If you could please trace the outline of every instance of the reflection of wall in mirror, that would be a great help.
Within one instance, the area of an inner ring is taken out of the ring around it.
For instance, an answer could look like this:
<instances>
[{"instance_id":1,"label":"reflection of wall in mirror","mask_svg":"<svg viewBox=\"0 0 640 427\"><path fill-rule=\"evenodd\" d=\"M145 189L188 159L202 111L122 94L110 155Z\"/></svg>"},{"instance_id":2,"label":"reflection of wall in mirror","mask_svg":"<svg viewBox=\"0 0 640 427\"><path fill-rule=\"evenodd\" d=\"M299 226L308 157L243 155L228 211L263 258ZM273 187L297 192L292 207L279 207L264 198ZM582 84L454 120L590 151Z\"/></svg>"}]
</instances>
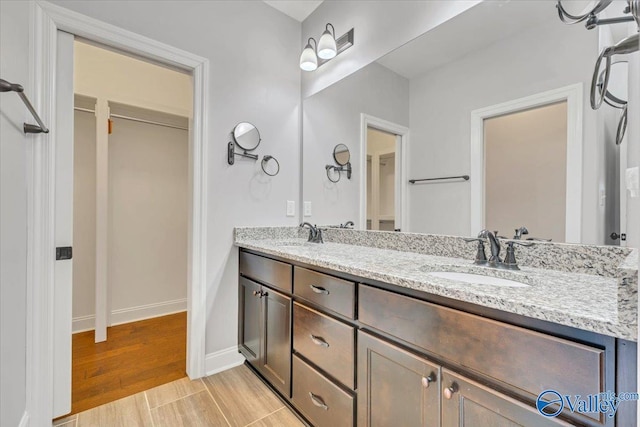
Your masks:
<instances>
[{"instance_id":1,"label":"reflection of wall in mirror","mask_svg":"<svg viewBox=\"0 0 640 427\"><path fill-rule=\"evenodd\" d=\"M504 237L512 237L514 230L525 225L532 237L551 239L555 242L561 242L565 240L567 123L567 101L533 109L488 119L484 121L485 137L485 227L490 230L498 230Z\"/></svg>"},{"instance_id":2,"label":"reflection of wall in mirror","mask_svg":"<svg viewBox=\"0 0 640 427\"><path fill-rule=\"evenodd\" d=\"M420 171L428 176L441 176L456 175L468 172L470 161L470 114L472 110L489 106L581 82L588 91L594 59L597 55L597 33L552 21L527 29L507 39L498 42L411 80L411 155L409 159L409 171L413 175ZM410 231L468 236L480 230L470 230L470 183L449 183L410 187ZM597 230L602 221L602 212L597 209L597 182L604 173L603 145L597 140L595 114L585 103L583 127L583 216L582 239L584 243L601 243Z\"/></svg>"},{"instance_id":3,"label":"reflection of wall in mirror","mask_svg":"<svg viewBox=\"0 0 640 427\"><path fill-rule=\"evenodd\" d=\"M303 182L304 200L312 202L314 208L312 220L320 224L332 224L344 222L345 218L357 220L359 216L360 167L367 167L361 164L360 141L362 113L384 119L405 126L409 123L409 81L379 64L374 63L309 98L304 100L303 117ZM341 179L339 183L333 184L329 183L324 168L324 164L333 164L333 149L337 143L343 143L349 147L353 172L351 180ZM355 224L358 227L366 225Z\"/></svg>"}]
</instances>

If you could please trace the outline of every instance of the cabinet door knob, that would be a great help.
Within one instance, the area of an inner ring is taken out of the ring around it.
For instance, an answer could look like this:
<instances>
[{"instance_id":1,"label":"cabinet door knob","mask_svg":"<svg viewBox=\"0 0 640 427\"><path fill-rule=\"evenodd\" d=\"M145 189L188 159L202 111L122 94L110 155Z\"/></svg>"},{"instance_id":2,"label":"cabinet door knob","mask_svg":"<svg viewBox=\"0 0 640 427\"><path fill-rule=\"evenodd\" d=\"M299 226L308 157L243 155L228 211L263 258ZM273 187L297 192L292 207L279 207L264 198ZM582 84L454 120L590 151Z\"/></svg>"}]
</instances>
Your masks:
<instances>
[{"instance_id":1,"label":"cabinet door knob","mask_svg":"<svg viewBox=\"0 0 640 427\"><path fill-rule=\"evenodd\" d=\"M456 383L452 383L449 387L444 388L443 393L444 397L449 401L458 390L457 384Z\"/></svg>"},{"instance_id":2,"label":"cabinet door knob","mask_svg":"<svg viewBox=\"0 0 640 427\"><path fill-rule=\"evenodd\" d=\"M314 344L327 348L330 346L328 342L327 342L321 337L316 336L312 334L310 334L310 338L313 342Z\"/></svg>"},{"instance_id":3,"label":"cabinet door knob","mask_svg":"<svg viewBox=\"0 0 640 427\"><path fill-rule=\"evenodd\" d=\"M422 383L423 387L428 388L431 382L435 381L434 375L432 373L427 376L422 378Z\"/></svg>"},{"instance_id":4,"label":"cabinet door knob","mask_svg":"<svg viewBox=\"0 0 640 427\"><path fill-rule=\"evenodd\" d=\"M330 292L326 289L323 287L311 284L312 285L309 285L312 291L318 294L322 294L329 295Z\"/></svg>"},{"instance_id":5,"label":"cabinet door knob","mask_svg":"<svg viewBox=\"0 0 640 427\"><path fill-rule=\"evenodd\" d=\"M311 400L314 405L321 408L325 410L329 409L327 405L325 403L320 397L315 395L311 392L309 392L309 396Z\"/></svg>"}]
</instances>

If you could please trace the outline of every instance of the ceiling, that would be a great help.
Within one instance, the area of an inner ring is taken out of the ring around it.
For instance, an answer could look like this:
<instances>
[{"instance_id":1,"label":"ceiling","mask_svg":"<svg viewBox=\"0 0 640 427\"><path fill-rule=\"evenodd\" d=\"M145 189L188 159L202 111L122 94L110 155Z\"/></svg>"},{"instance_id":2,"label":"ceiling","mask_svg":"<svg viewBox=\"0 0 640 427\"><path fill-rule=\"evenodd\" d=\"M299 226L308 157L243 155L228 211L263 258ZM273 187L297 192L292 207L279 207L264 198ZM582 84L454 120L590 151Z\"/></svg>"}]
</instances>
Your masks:
<instances>
[{"instance_id":1,"label":"ceiling","mask_svg":"<svg viewBox=\"0 0 640 427\"><path fill-rule=\"evenodd\" d=\"M304 21L324 0L262 0L267 4L276 9L284 13L300 22Z\"/></svg>"},{"instance_id":2,"label":"ceiling","mask_svg":"<svg viewBox=\"0 0 640 427\"><path fill-rule=\"evenodd\" d=\"M490 1L483 2L390 53L379 60L377 62L406 78L413 78L499 41L507 38L527 28L546 23L560 24L554 2L544 1Z\"/></svg>"}]
</instances>

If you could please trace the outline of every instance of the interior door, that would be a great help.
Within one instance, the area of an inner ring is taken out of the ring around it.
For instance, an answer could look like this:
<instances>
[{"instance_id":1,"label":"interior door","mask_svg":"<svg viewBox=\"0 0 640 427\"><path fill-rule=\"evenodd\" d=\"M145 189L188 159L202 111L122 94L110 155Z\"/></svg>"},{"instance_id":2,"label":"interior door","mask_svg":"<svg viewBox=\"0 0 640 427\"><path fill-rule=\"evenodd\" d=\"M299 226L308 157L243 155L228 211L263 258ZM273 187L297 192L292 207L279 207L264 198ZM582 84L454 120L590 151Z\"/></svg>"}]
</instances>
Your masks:
<instances>
[{"instance_id":1,"label":"interior door","mask_svg":"<svg viewBox=\"0 0 640 427\"><path fill-rule=\"evenodd\" d=\"M74 107L73 86L73 34L57 31L56 115L55 126L52 130L56 134L55 159L55 197L54 240L56 247L55 277L54 281L53 340L53 418L71 412L71 359L72 309L72 252L68 249L72 247L73 235L73 128Z\"/></svg>"}]
</instances>

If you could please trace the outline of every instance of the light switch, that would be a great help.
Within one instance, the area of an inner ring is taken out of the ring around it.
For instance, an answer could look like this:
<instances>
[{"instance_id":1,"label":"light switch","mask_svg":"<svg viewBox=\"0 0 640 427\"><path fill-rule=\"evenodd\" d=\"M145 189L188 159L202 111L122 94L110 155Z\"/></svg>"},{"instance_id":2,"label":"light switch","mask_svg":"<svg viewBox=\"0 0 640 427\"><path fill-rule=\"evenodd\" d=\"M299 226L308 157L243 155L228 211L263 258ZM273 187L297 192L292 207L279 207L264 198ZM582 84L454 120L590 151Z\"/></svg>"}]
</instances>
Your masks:
<instances>
[{"instance_id":1,"label":"light switch","mask_svg":"<svg viewBox=\"0 0 640 427\"><path fill-rule=\"evenodd\" d=\"M304 201L304 216L306 217L310 217L312 214L312 206L311 201Z\"/></svg>"},{"instance_id":2,"label":"light switch","mask_svg":"<svg viewBox=\"0 0 640 427\"><path fill-rule=\"evenodd\" d=\"M286 215L287 217L291 217L295 216L295 201L287 201L286 210Z\"/></svg>"}]
</instances>

